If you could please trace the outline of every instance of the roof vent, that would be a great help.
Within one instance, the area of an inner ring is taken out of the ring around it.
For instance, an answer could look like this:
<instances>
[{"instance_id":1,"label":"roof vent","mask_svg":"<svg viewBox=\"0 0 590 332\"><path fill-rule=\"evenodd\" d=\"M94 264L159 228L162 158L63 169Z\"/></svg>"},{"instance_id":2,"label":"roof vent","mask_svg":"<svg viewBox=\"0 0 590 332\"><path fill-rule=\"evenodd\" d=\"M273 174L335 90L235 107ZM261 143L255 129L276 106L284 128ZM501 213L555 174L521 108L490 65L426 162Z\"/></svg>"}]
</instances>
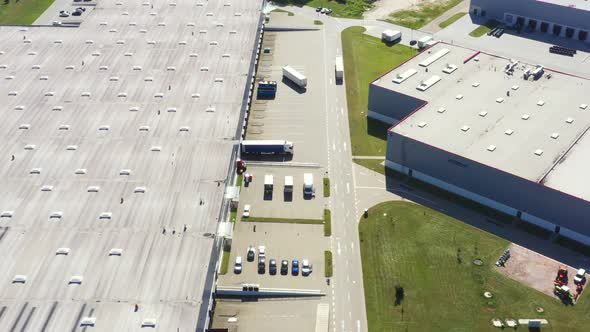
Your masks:
<instances>
[{"instance_id":1,"label":"roof vent","mask_svg":"<svg viewBox=\"0 0 590 332\"><path fill-rule=\"evenodd\" d=\"M119 248L114 248L109 251L109 256L122 256L123 249Z\"/></svg>"},{"instance_id":2,"label":"roof vent","mask_svg":"<svg viewBox=\"0 0 590 332\"><path fill-rule=\"evenodd\" d=\"M420 122L419 124L418 122L418 127L423 128L428 124L425 122Z\"/></svg>"},{"instance_id":3,"label":"roof vent","mask_svg":"<svg viewBox=\"0 0 590 332\"><path fill-rule=\"evenodd\" d=\"M146 77L145 76L144 81L148 82L152 82L153 81L153 77L148 77L150 76Z\"/></svg>"},{"instance_id":4,"label":"roof vent","mask_svg":"<svg viewBox=\"0 0 590 332\"><path fill-rule=\"evenodd\" d=\"M140 29L139 32L142 33L147 33L147 29Z\"/></svg>"},{"instance_id":5,"label":"roof vent","mask_svg":"<svg viewBox=\"0 0 590 332\"><path fill-rule=\"evenodd\" d=\"M54 40L54 43L58 44L62 44L63 42L63 40Z\"/></svg>"},{"instance_id":6,"label":"roof vent","mask_svg":"<svg viewBox=\"0 0 590 332\"><path fill-rule=\"evenodd\" d=\"M75 275L77 276L72 276L69 281L69 284L81 284L83 280L83 276L81 276Z\"/></svg>"},{"instance_id":7,"label":"roof vent","mask_svg":"<svg viewBox=\"0 0 590 332\"><path fill-rule=\"evenodd\" d=\"M160 22L159 21L158 26L166 26L166 23L164 22Z\"/></svg>"},{"instance_id":8,"label":"roof vent","mask_svg":"<svg viewBox=\"0 0 590 332\"><path fill-rule=\"evenodd\" d=\"M70 252L70 248L62 247L63 248L58 248L55 253L55 255L68 255Z\"/></svg>"},{"instance_id":9,"label":"roof vent","mask_svg":"<svg viewBox=\"0 0 590 332\"><path fill-rule=\"evenodd\" d=\"M122 45L123 44L125 44L125 40L118 40L117 39L116 44Z\"/></svg>"},{"instance_id":10,"label":"roof vent","mask_svg":"<svg viewBox=\"0 0 590 332\"><path fill-rule=\"evenodd\" d=\"M521 117L522 120L528 120L530 117L530 115L528 114L523 114Z\"/></svg>"},{"instance_id":11,"label":"roof vent","mask_svg":"<svg viewBox=\"0 0 590 332\"><path fill-rule=\"evenodd\" d=\"M33 168L32 170L31 168L30 174L38 174L36 175L40 174L42 169L40 168Z\"/></svg>"},{"instance_id":12,"label":"roof vent","mask_svg":"<svg viewBox=\"0 0 590 332\"><path fill-rule=\"evenodd\" d=\"M484 117L489 113L486 111L481 111L480 113L479 111L479 115L480 117Z\"/></svg>"},{"instance_id":13,"label":"roof vent","mask_svg":"<svg viewBox=\"0 0 590 332\"><path fill-rule=\"evenodd\" d=\"M162 93L157 93L153 95L155 96L153 97L158 98L163 98L164 94Z\"/></svg>"},{"instance_id":14,"label":"roof vent","mask_svg":"<svg viewBox=\"0 0 590 332\"><path fill-rule=\"evenodd\" d=\"M135 106L134 107L130 107L129 110L129 111L134 112L135 112L139 111L139 107Z\"/></svg>"},{"instance_id":15,"label":"roof vent","mask_svg":"<svg viewBox=\"0 0 590 332\"><path fill-rule=\"evenodd\" d=\"M18 95L18 91L11 91L7 94L10 96L16 96Z\"/></svg>"},{"instance_id":16,"label":"roof vent","mask_svg":"<svg viewBox=\"0 0 590 332\"><path fill-rule=\"evenodd\" d=\"M49 79L49 76L45 75L41 76L40 75L40 80L41 80L45 81Z\"/></svg>"},{"instance_id":17,"label":"roof vent","mask_svg":"<svg viewBox=\"0 0 590 332\"><path fill-rule=\"evenodd\" d=\"M129 26L135 26L138 24L135 22L129 22Z\"/></svg>"},{"instance_id":18,"label":"roof vent","mask_svg":"<svg viewBox=\"0 0 590 332\"><path fill-rule=\"evenodd\" d=\"M505 132L505 134L510 136L511 135L514 133L514 130L510 129L507 129Z\"/></svg>"},{"instance_id":19,"label":"roof vent","mask_svg":"<svg viewBox=\"0 0 590 332\"><path fill-rule=\"evenodd\" d=\"M133 66L133 70L139 71L143 69L142 68L141 66Z\"/></svg>"},{"instance_id":20,"label":"roof vent","mask_svg":"<svg viewBox=\"0 0 590 332\"><path fill-rule=\"evenodd\" d=\"M87 187L87 192L92 192L94 193L99 192L100 188L99 186L91 186Z\"/></svg>"},{"instance_id":21,"label":"roof vent","mask_svg":"<svg viewBox=\"0 0 590 332\"><path fill-rule=\"evenodd\" d=\"M179 41L179 43L177 44L182 45L186 45L187 43L187 41L182 40L184 41Z\"/></svg>"},{"instance_id":22,"label":"roof vent","mask_svg":"<svg viewBox=\"0 0 590 332\"><path fill-rule=\"evenodd\" d=\"M193 98L200 98L200 94L198 93L194 93L190 96Z\"/></svg>"},{"instance_id":23,"label":"roof vent","mask_svg":"<svg viewBox=\"0 0 590 332\"><path fill-rule=\"evenodd\" d=\"M54 96L55 92L51 91L47 92L45 92L44 96Z\"/></svg>"},{"instance_id":24,"label":"roof vent","mask_svg":"<svg viewBox=\"0 0 590 332\"><path fill-rule=\"evenodd\" d=\"M127 93L125 92L119 92L117 96L118 97L125 98L127 97Z\"/></svg>"},{"instance_id":25,"label":"roof vent","mask_svg":"<svg viewBox=\"0 0 590 332\"><path fill-rule=\"evenodd\" d=\"M461 94L457 94L455 98L458 100L464 99L462 98L465 97Z\"/></svg>"},{"instance_id":26,"label":"roof vent","mask_svg":"<svg viewBox=\"0 0 590 332\"><path fill-rule=\"evenodd\" d=\"M108 25L108 22L104 21L103 21L99 23L100 26L104 26Z\"/></svg>"},{"instance_id":27,"label":"roof vent","mask_svg":"<svg viewBox=\"0 0 590 332\"><path fill-rule=\"evenodd\" d=\"M27 279L27 276L25 275L15 275L12 282L15 283L25 283Z\"/></svg>"},{"instance_id":28,"label":"roof vent","mask_svg":"<svg viewBox=\"0 0 590 332\"><path fill-rule=\"evenodd\" d=\"M209 67L203 66L205 67L201 67L200 70L201 71L208 71L209 69Z\"/></svg>"},{"instance_id":29,"label":"roof vent","mask_svg":"<svg viewBox=\"0 0 590 332\"><path fill-rule=\"evenodd\" d=\"M133 53L131 52L126 52L125 51L124 56L128 57L133 56Z\"/></svg>"},{"instance_id":30,"label":"roof vent","mask_svg":"<svg viewBox=\"0 0 590 332\"><path fill-rule=\"evenodd\" d=\"M222 58L229 58L230 56L230 54L228 53L224 53L226 54L222 54Z\"/></svg>"},{"instance_id":31,"label":"roof vent","mask_svg":"<svg viewBox=\"0 0 590 332\"><path fill-rule=\"evenodd\" d=\"M93 52L92 55L93 56L99 56L102 54L100 52L96 51L97 52Z\"/></svg>"},{"instance_id":32,"label":"roof vent","mask_svg":"<svg viewBox=\"0 0 590 332\"><path fill-rule=\"evenodd\" d=\"M209 106L211 107L207 107L206 109L206 112L215 112L215 107Z\"/></svg>"},{"instance_id":33,"label":"roof vent","mask_svg":"<svg viewBox=\"0 0 590 332\"><path fill-rule=\"evenodd\" d=\"M167 109L167 112L176 112L177 110L177 108L173 107L171 107Z\"/></svg>"},{"instance_id":34,"label":"roof vent","mask_svg":"<svg viewBox=\"0 0 590 332\"><path fill-rule=\"evenodd\" d=\"M4 210L6 211L2 211L0 215L0 218L12 218L12 217L14 213L14 211L10 211Z\"/></svg>"},{"instance_id":35,"label":"roof vent","mask_svg":"<svg viewBox=\"0 0 590 332\"><path fill-rule=\"evenodd\" d=\"M131 175L131 170L129 169L121 169L119 173L119 175L123 175L127 176Z\"/></svg>"},{"instance_id":36,"label":"roof vent","mask_svg":"<svg viewBox=\"0 0 590 332\"><path fill-rule=\"evenodd\" d=\"M34 65L33 64L32 69L39 69L42 67L39 65Z\"/></svg>"},{"instance_id":37,"label":"roof vent","mask_svg":"<svg viewBox=\"0 0 590 332\"><path fill-rule=\"evenodd\" d=\"M147 318L142 321L141 326L142 328L146 327L155 328L156 326L156 322L157 322L155 318Z\"/></svg>"},{"instance_id":38,"label":"roof vent","mask_svg":"<svg viewBox=\"0 0 590 332\"><path fill-rule=\"evenodd\" d=\"M87 40L86 39L85 44L92 44L95 42L92 40Z\"/></svg>"},{"instance_id":39,"label":"roof vent","mask_svg":"<svg viewBox=\"0 0 590 332\"><path fill-rule=\"evenodd\" d=\"M155 40L151 40L146 43L149 45L155 45L156 43L156 41Z\"/></svg>"},{"instance_id":40,"label":"roof vent","mask_svg":"<svg viewBox=\"0 0 590 332\"><path fill-rule=\"evenodd\" d=\"M452 64L446 64L442 71L447 74L450 74L454 72L458 67L456 65Z\"/></svg>"},{"instance_id":41,"label":"roof vent","mask_svg":"<svg viewBox=\"0 0 590 332\"><path fill-rule=\"evenodd\" d=\"M205 16L211 16L215 15L211 12L209 12L205 14L207 15Z\"/></svg>"},{"instance_id":42,"label":"roof vent","mask_svg":"<svg viewBox=\"0 0 590 332\"><path fill-rule=\"evenodd\" d=\"M144 193L146 192L146 188L144 187L139 186L134 189L134 193Z\"/></svg>"},{"instance_id":43,"label":"roof vent","mask_svg":"<svg viewBox=\"0 0 590 332\"><path fill-rule=\"evenodd\" d=\"M487 148L488 151L492 152L496 150L496 146L494 145L489 145Z\"/></svg>"},{"instance_id":44,"label":"roof vent","mask_svg":"<svg viewBox=\"0 0 590 332\"><path fill-rule=\"evenodd\" d=\"M198 54L196 53L192 53L188 56L193 57L198 57Z\"/></svg>"},{"instance_id":45,"label":"roof vent","mask_svg":"<svg viewBox=\"0 0 590 332\"><path fill-rule=\"evenodd\" d=\"M587 108L587 104L581 104L579 107L580 109L585 110Z\"/></svg>"},{"instance_id":46,"label":"roof vent","mask_svg":"<svg viewBox=\"0 0 590 332\"><path fill-rule=\"evenodd\" d=\"M116 76L112 76L108 79L111 81L119 81L119 77Z\"/></svg>"},{"instance_id":47,"label":"roof vent","mask_svg":"<svg viewBox=\"0 0 590 332\"><path fill-rule=\"evenodd\" d=\"M224 79L222 78L216 78L215 77L214 82L219 83L224 81Z\"/></svg>"},{"instance_id":48,"label":"roof vent","mask_svg":"<svg viewBox=\"0 0 590 332\"><path fill-rule=\"evenodd\" d=\"M181 132L187 132L191 129L189 127L183 126L184 127L180 127L179 130Z\"/></svg>"},{"instance_id":49,"label":"roof vent","mask_svg":"<svg viewBox=\"0 0 590 332\"><path fill-rule=\"evenodd\" d=\"M100 65L99 70L108 70L109 67L107 66L101 66Z\"/></svg>"},{"instance_id":50,"label":"roof vent","mask_svg":"<svg viewBox=\"0 0 590 332\"><path fill-rule=\"evenodd\" d=\"M49 192L53 190L53 186L49 185L44 185L43 187L42 185L41 191L45 192Z\"/></svg>"},{"instance_id":51,"label":"roof vent","mask_svg":"<svg viewBox=\"0 0 590 332\"><path fill-rule=\"evenodd\" d=\"M170 67L167 67L167 71L175 71L176 69L176 68L172 66L168 66Z\"/></svg>"},{"instance_id":52,"label":"roof vent","mask_svg":"<svg viewBox=\"0 0 590 332\"><path fill-rule=\"evenodd\" d=\"M83 168L80 168L75 170L74 174L78 175L82 175L87 174L87 169Z\"/></svg>"},{"instance_id":53,"label":"roof vent","mask_svg":"<svg viewBox=\"0 0 590 332\"><path fill-rule=\"evenodd\" d=\"M233 34L237 34L237 31L236 30L232 30L228 33Z\"/></svg>"},{"instance_id":54,"label":"roof vent","mask_svg":"<svg viewBox=\"0 0 590 332\"><path fill-rule=\"evenodd\" d=\"M411 68L402 73L397 74L395 78L391 81L398 84L400 84L409 78L417 73L417 70Z\"/></svg>"},{"instance_id":55,"label":"roof vent","mask_svg":"<svg viewBox=\"0 0 590 332\"><path fill-rule=\"evenodd\" d=\"M545 101L541 100L540 99L537 103L538 106L543 106L545 103Z\"/></svg>"},{"instance_id":56,"label":"roof vent","mask_svg":"<svg viewBox=\"0 0 590 332\"><path fill-rule=\"evenodd\" d=\"M106 131L110 130L110 126L108 125L103 125L99 127L98 130L101 131Z\"/></svg>"},{"instance_id":57,"label":"roof vent","mask_svg":"<svg viewBox=\"0 0 590 332\"><path fill-rule=\"evenodd\" d=\"M112 219L112 213L110 212L103 212L99 215L99 219L110 219L108 220Z\"/></svg>"},{"instance_id":58,"label":"roof vent","mask_svg":"<svg viewBox=\"0 0 590 332\"><path fill-rule=\"evenodd\" d=\"M13 108L16 110L24 110L25 108L26 107L22 105L18 105Z\"/></svg>"},{"instance_id":59,"label":"roof vent","mask_svg":"<svg viewBox=\"0 0 590 332\"><path fill-rule=\"evenodd\" d=\"M69 65L65 67L65 70L74 70L75 68L75 66L71 65Z\"/></svg>"},{"instance_id":60,"label":"roof vent","mask_svg":"<svg viewBox=\"0 0 590 332\"><path fill-rule=\"evenodd\" d=\"M189 27L194 27L195 25L195 23L193 22L188 22L187 25Z\"/></svg>"},{"instance_id":61,"label":"roof vent","mask_svg":"<svg viewBox=\"0 0 590 332\"><path fill-rule=\"evenodd\" d=\"M114 33L118 32L117 31L117 29L113 28L109 30L109 32Z\"/></svg>"},{"instance_id":62,"label":"roof vent","mask_svg":"<svg viewBox=\"0 0 590 332\"><path fill-rule=\"evenodd\" d=\"M61 219L63 215L63 212L59 211L55 211L57 212L53 212L49 215L49 219Z\"/></svg>"},{"instance_id":63,"label":"roof vent","mask_svg":"<svg viewBox=\"0 0 590 332\"><path fill-rule=\"evenodd\" d=\"M9 75L5 77L6 80L10 80L14 79L14 75Z\"/></svg>"},{"instance_id":64,"label":"roof vent","mask_svg":"<svg viewBox=\"0 0 590 332\"><path fill-rule=\"evenodd\" d=\"M555 132L551 134L551 138L556 139L559 137L559 133Z\"/></svg>"},{"instance_id":65,"label":"roof vent","mask_svg":"<svg viewBox=\"0 0 590 332\"><path fill-rule=\"evenodd\" d=\"M480 86L480 83L478 82L474 82L472 85L472 87L476 87Z\"/></svg>"},{"instance_id":66,"label":"roof vent","mask_svg":"<svg viewBox=\"0 0 590 332\"><path fill-rule=\"evenodd\" d=\"M160 150L162 149L161 146L152 146L150 150L156 152L162 151Z\"/></svg>"},{"instance_id":67,"label":"roof vent","mask_svg":"<svg viewBox=\"0 0 590 332\"><path fill-rule=\"evenodd\" d=\"M201 30L198 32L201 34L206 34L207 32L207 30L203 30L205 29Z\"/></svg>"},{"instance_id":68,"label":"roof vent","mask_svg":"<svg viewBox=\"0 0 590 332\"><path fill-rule=\"evenodd\" d=\"M519 89L519 86L518 85L514 85L510 88L515 91Z\"/></svg>"},{"instance_id":69,"label":"roof vent","mask_svg":"<svg viewBox=\"0 0 590 332\"><path fill-rule=\"evenodd\" d=\"M0 69L7 69L7 65L5 64L1 64L0 67Z\"/></svg>"},{"instance_id":70,"label":"roof vent","mask_svg":"<svg viewBox=\"0 0 590 332\"><path fill-rule=\"evenodd\" d=\"M225 24L218 22L220 23L216 23L216 27L223 27L224 25Z\"/></svg>"},{"instance_id":71,"label":"roof vent","mask_svg":"<svg viewBox=\"0 0 590 332\"><path fill-rule=\"evenodd\" d=\"M91 95L91 93L89 92L82 92L81 95L83 97L90 97Z\"/></svg>"},{"instance_id":72,"label":"roof vent","mask_svg":"<svg viewBox=\"0 0 590 332\"><path fill-rule=\"evenodd\" d=\"M76 145L68 145L66 148L66 150L71 151L77 150L78 148L78 146Z\"/></svg>"},{"instance_id":73,"label":"roof vent","mask_svg":"<svg viewBox=\"0 0 590 332\"><path fill-rule=\"evenodd\" d=\"M18 129L25 130L31 129L30 128L30 124L21 124Z\"/></svg>"},{"instance_id":74,"label":"roof vent","mask_svg":"<svg viewBox=\"0 0 590 332\"><path fill-rule=\"evenodd\" d=\"M567 118L566 121L566 123L571 124L575 121L574 120L573 118Z\"/></svg>"},{"instance_id":75,"label":"roof vent","mask_svg":"<svg viewBox=\"0 0 590 332\"><path fill-rule=\"evenodd\" d=\"M150 127L146 125L141 126L139 127L139 131L146 131L146 132L150 130Z\"/></svg>"},{"instance_id":76,"label":"roof vent","mask_svg":"<svg viewBox=\"0 0 590 332\"><path fill-rule=\"evenodd\" d=\"M235 16L242 16L242 13L238 12L233 15Z\"/></svg>"},{"instance_id":77,"label":"roof vent","mask_svg":"<svg viewBox=\"0 0 590 332\"><path fill-rule=\"evenodd\" d=\"M504 99L505 98L499 97L501 98L497 98L496 101L498 103L503 103Z\"/></svg>"},{"instance_id":78,"label":"roof vent","mask_svg":"<svg viewBox=\"0 0 590 332\"><path fill-rule=\"evenodd\" d=\"M34 150L36 147L36 145L32 144L27 144L29 145L25 145L24 149L27 150Z\"/></svg>"},{"instance_id":79,"label":"roof vent","mask_svg":"<svg viewBox=\"0 0 590 332\"><path fill-rule=\"evenodd\" d=\"M465 125L461 127L461 129L464 133L465 132L469 131L470 127L471 126Z\"/></svg>"},{"instance_id":80,"label":"roof vent","mask_svg":"<svg viewBox=\"0 0 590 332\"><path fill-rule=\"evenodd\" d=\"M541 156L543 154L543 150L542 149L538 149L534 151L534 154L538 156Z\"/></svg>"},{"instance_id":81,"label":"roof vent","mask_svg":"<svg viewBox=\"0 0 590 332\"><path fill-rule=\"evenodd\" d=\"M94 326L96 322L96 317L83 317L80 321L80 325L81 327L90 326Z\"/></svg>"},{"instance_id":82,"label":"roof vent","mask_svg":"<svg viewBox=\"0 0 590 332\"><path fill-rule=\"evenodd\" d=\"M67 125L63 124L59 126L58 129L59 130L68 130L70 129L70 125Z\"/></svg>"}]
</instances>

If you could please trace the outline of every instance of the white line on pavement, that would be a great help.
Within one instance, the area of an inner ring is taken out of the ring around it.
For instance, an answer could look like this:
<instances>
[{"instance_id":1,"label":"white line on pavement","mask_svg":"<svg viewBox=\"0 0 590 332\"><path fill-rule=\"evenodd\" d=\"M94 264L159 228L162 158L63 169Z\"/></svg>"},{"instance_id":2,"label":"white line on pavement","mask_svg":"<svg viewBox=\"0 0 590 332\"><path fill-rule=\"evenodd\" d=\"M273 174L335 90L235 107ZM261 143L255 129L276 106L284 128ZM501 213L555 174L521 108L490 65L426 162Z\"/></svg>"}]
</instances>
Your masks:
<instances>
[{"instance_id":1,"label":"white line on pavement","mask_svg":"<svg viewBox=\"0 0 590 332\"><path fill-rule=\"evenodd\" d=\"M344 144L344 151L347 151L347 145L345 141Z\"/></svg>"},{"instance_id":2,"label":"white line on pavement","mask_svg":"<svg viewBox=\"0 0 590 332\"><path fill-rule=\"evenodd\" d=\"M340 255L341 253L341 249L339 241L337 244L337 254Z\"/></svg>"},{"instance_id":3,"label":"white line on pavement","mask_svg":"<svg viewBox=\"0 0 590 332\"><path fill-rule=\"evenodd\" d=\"M350 185L347 181L346 186L347 190L347 194L350 194Z\"/></svg>"},{"instance_id":4,"label":"white line on pavement","mask_svg":"<svg viewBox=\"0 0 590 332\"><path fill-rule=\"evenodd\" d=\"M357 325L357 331L360 332L361 330L361 325L360 320L358 320L356 321Z\"/></svg>"},{"instance_id":5,"label":"white line on pavement","mask_svg":"<svg viewBox=\"0 0 590 332\"><path fill-rule=\"evenodd\" d=\"M351 242L351 249L354 250L354 242Z\"/></svg>"},{"instance_id":6,"label":"white line on pavement","mask_svg":"<svg viewBox=\"0 0 590 332\"><path fill-rule=\"evenodd\" d=\"M335 143L333 143L333 150L335 151L336 150Z\"/></svg>"}]
</instances>

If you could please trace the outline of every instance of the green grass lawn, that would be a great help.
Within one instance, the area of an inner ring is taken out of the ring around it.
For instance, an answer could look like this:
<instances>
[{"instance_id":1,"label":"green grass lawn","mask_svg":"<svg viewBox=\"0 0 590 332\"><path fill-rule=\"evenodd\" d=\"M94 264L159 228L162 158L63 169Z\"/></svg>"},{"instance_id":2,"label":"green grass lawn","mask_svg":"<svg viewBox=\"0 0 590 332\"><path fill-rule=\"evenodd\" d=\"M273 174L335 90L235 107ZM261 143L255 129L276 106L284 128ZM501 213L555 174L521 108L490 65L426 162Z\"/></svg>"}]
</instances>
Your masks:
<instances>
[{"instance_id":1,"label":"green grass lawn","mask_svg":"<svg viewBox=\"0 0 590 332\"><path fill-rule=\"evenodd\" d=\"M237 211L230 211L230 222L235 223L237 220Z\"/></svg>"},{"instance_id":2,"label":"green grass lawn","mask_svg":"<svg viewBox=\"0 0 590 332\"><path fill-rule=\"evenodd\" d=\"M314 25L323 25L323 22L320 20L314 20Z\"/></svg>"},{"instance_id":3,"label":"green grass lawn","mask_svg":"<svg viewBox=\"0 0 590 332\"><path fill-rule=\"evenodd\" d=\"M331 251L327 250L324 253L325 258L324 263L325 261L325 277L332 277L333 273L332 253Z\"/></svg>"},{"instance_id":4,"label":"green grass lawn","mask_svg":"<svg viewBox=\"0 0 590 332\"><path fill-rule=\"evenodd\" d=\"M381 160L377 159L353 159L354 162L369 169L379 173L385 175L385 172L384 159Z\"/></svg>"},{"instance_id":5,"label":"green grass lawn","mask_svg":"<svg viewBox=\"0 0 590 332\"><path fill-rule=\"evenodd\" d=\"M414 49L403 45L386 46L380 39L365 35L363 27L349 27L342 32L342 43L346 82L346 86L350 132L353 155L368 155L375 156L384 155L386 150L386 133L388 126L380 122L367 120L367 108L369 83L413 56L418 52Z\"/></svg>"},{"instance_id":6,"label":"green grass lawn","mask_svg":"<svg viewBox=\"0 0 590 332\"><path fill-rule=\"evenodd\" d=\"M289 17L290 16L294 16L294 13L289 11L278 8L271 11L274 12L287 13Z\"/></svg>"},{"instance_id":7,"label":"green grass lawn","mask_svg":"<svg viewBox=\"0 0 590 332\"><path fill-rule=\"evenodd\" d=\"M329 16L348 18L361 18L365 10L371 8L372 5L362 0L349 0L340 2L325 0L277 0L279 1L272 1L279 4L299 6L304 5L315 8L320 7L329 8L333 11Z\"/></svg>"},{"instance_id":8,"label":"green grass lawn","mask_svg":"<svg viewBox=\"0 0 590 332\"><path fill-rule=\"evenodd\" d=\"M490 325L491 318L546 318L550 324L541 331L585 331L590 321L590 304L585 293L576 306L564 306L560 301L510 279L494 271L493 264L509 244L507 241L422 206L405 202L387 202L371 208L367 219L362 218L359 228L367 318L370 331L500 331ZM494 297L489 301L482 296L484 291L491 291ZM483 267L471 264L476 257L484 261ZM534 312L537 306L543 307L545 312L541 314Z\"/></svg>"},{"instance_id":9,"label":"green grass lawn","mask_svg":"<svg viewBox=\"0 0 590 332\"><path fill-rule=\"evenodd\" d=\"M328 237L331 236L331 210L329 209L324 209L324 236Z\"/></svg>"},{"instance_id":10,"label":"green grass lawn","mask_svg":"<svg viewBox=\"0 0 590 332\"><path fill-rule=\"evenodd\" d=\"M491 19L493 20L488 20L485 24L480 26L469 33L470 36L475 37L480 37L486 34L493 29L499 25L498 21Z\"/></svg>"},{"instance_id":11,"label":"green grass lawn","mask_svg":"<svg viewBox=\"0 0 590 332\"><path fill-rule=\"evenodd\" d=\"M323 196L326 197L330 197L330 180L328 177L324 177L323 180Z\"/></svg>"},{"instance_id":12,"label":"green grass lawn","mask_svg":"<svg viewBox=\"0 0 590 332\"><path fill-rule=\"evenodd\" d=\"M17 2L16 0L5 0L0 3L0 24L7 25L31 25L55 0L21 0Z\"/></svg>"},{"instance_id":13,"label":"green grass lawn","mask_svg":"<svg viewBox=\"0 0 590 332\"><path fill-rule=\"evenodd\" d=\"M226 274L228 270L229 262L230 255L231 249L230 247L224 247L223 252L222 261L220 270L220 274Z\"/></svg>"},{"instance_id":14,"label":"green grass lawn","mask_svg":"<svg viewBox=\"0 0 590 332\"><path fill-rule=\"evenodd\" d=\"M445 28L453 23L459 19L467 14L466 12L461 12L455 14L446 20L440 23L439 26L439 27L444 29Z\"/></svg>"},{"instance_id":15,"label":"green grass lawn","mask_svg":"<svg viewBox=\"0 0 590 332\"><path fill-rule=\"evenodd\" d=\"M407 10L403 10L392 13L386 21L413 29L419 29L421 28L453 7L460 3L463 0L441 0L434 2L424 2L416 7L415 9Z\"/></svg>"}]
</instances>

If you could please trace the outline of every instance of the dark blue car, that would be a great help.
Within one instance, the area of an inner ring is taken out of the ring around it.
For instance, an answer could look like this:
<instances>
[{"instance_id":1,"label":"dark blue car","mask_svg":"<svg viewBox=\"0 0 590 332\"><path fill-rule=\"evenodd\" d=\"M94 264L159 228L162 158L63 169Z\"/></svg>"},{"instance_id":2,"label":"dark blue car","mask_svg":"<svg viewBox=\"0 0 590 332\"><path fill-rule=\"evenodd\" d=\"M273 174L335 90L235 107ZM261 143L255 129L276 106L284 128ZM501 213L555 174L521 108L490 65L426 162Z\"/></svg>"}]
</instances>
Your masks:
<instances>
[{"instance_id":1,"label":"dark blue car","mask_svg":"<svg viewBox=\"0 0 590 332\"><path fill-rule=\"evenodd\" d=\"M298 275L299 273L299 261L297 260L292 260L292 275Z\"/></svg>"}]
</instances>

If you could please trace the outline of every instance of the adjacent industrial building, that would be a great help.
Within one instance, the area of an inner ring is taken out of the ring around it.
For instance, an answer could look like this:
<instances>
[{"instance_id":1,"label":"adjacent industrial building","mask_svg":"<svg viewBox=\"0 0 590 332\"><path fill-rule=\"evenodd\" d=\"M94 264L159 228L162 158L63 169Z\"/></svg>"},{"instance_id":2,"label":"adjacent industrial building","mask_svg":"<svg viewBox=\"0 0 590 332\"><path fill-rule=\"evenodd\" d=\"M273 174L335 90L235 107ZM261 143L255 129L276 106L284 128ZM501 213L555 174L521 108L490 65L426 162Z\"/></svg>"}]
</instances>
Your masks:
<instances>
[{"instance_id":1,"label":"adjacent industrial building","mask_svg":"<svg viewBox=\"0 0 590 332\"><path fill-rule=\"evenodd\" d=\"M470 7L470 14L476 17L481 17L487 19L495 19L508 25L532 30L578 40L590 43L590 38L588 34L590 31L590 2L583 0L471 0Z\"/></svg>"},{"instance_id":2,"label":"adjacent industrial building","mask_svg":"<svg viewBox=\"0 0 590 332\"><path fill-rule=\"evenodd\" d=\"M389 129L386 166L390 168L511 215L522 220L583 243L590 244L590 174L586 171L590 152L590 138L587 132L590 127L590 83L588 79L552 71L536 64L523 63L446 43L439 43L376 80L370 85L369 106L369 117L395 125Z\"/></svg>"},{"instance_id":3,"label":"adjacent industrial building","mask_svg":"<svg viewBox=\"0 0 590 332\"><path fill-rule=\"evenodd\" d=\"M217 262L216 234L224 200L225 188L237 145L248 77L252 72L254 48L261 21L262 1L165 1L155 2L106 0L88 6L80 28L0 26L0 101L1 107L0 228L0 331L142 331L203 331L206 327Z\"/></svg>"}]
</instances>

